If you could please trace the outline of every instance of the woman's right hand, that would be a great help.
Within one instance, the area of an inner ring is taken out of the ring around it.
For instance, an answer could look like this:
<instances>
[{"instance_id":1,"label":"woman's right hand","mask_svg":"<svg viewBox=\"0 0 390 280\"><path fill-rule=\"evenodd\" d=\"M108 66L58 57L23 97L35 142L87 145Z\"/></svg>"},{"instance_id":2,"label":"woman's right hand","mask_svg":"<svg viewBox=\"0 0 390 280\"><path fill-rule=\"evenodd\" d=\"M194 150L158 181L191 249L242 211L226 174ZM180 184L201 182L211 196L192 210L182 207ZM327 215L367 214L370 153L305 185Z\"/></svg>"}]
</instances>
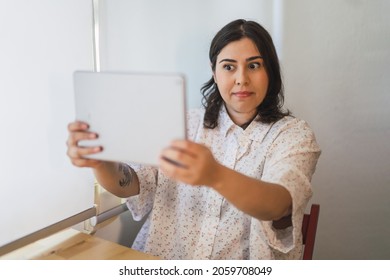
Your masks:
<instances>
[{"instance_id":1,"label":"woman's right hand","mask_svg":"<svg viewBox=\"0 0 390 280\"><path fill-rule=\"evenodd\" d=\"M89 131L89 127L87 123L76 121L68 124L68 130L69 134L67 142L67 154L71 161L73 165L80 167L86 167L97 168L105 162L98 160L85 158L84 156L97 153L102 151L102 147L84 147L78 145L79 141L84 140L92 140L97 138L98 136L96 133Z\"/></svg>"}]
</instances>

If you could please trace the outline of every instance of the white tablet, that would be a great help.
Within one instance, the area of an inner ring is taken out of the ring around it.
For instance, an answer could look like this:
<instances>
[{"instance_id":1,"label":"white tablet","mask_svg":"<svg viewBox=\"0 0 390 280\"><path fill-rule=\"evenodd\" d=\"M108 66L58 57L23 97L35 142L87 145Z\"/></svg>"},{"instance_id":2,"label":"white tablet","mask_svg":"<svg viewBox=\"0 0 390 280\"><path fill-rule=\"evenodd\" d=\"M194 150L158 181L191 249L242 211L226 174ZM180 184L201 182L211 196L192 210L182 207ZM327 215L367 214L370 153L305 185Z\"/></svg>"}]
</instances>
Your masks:
<instances>
[{"instance_id":1,"label":"white tablet","mask_svg":"<svg viewBox=\"0 0 390 280\"><path fill-rule=\"evenodd\" d=\"M167 147L173 139L186 139L186 121L185 78L179 74L154 74L76 71L73 76L74 80L76 119L88 123L91 131L95 132L99 135L98 139L81 141L78 145L87 146L103 146L102 152L89 156L89 158L111 161L131 162L152 165L157 165L159 156L163 148Z\"/></svg>"}]
</instances>

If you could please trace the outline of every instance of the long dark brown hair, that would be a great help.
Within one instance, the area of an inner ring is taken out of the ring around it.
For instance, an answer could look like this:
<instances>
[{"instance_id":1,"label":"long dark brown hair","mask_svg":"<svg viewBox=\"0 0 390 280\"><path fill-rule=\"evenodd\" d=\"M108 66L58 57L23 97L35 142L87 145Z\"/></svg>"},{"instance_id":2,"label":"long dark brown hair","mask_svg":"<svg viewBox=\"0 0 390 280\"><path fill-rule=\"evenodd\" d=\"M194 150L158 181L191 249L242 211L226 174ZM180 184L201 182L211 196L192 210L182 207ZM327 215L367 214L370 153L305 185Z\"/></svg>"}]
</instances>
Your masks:
<instances>
[{"instance_id":1,"label":"long dark brown hair","mask_svg":"<svg viewBox=\"0 0 390 280\"><path fill-rule=\"evenodd\" d=\"M259 24L253 21L247 21L242 19L238 19L229 23L225 26L216 34L211 43L209 53L209 57L213 73L215 71L217 56L225 46L234 41L237 41L243 38L248 38L252 40L263 57L264 65L268 75L269 83L266 95L262 103L257 108L258 121L265 123L272 123L290 114L289 110L283 111L284 96L278 56L270 34ZM220 109L223 104L223 100L213 77L201 87L201 92L203 96L202 103L205 109L205 115L203 124L205 128L215 128L218 124L218 117Z\"/></svg>"}]
</instances>

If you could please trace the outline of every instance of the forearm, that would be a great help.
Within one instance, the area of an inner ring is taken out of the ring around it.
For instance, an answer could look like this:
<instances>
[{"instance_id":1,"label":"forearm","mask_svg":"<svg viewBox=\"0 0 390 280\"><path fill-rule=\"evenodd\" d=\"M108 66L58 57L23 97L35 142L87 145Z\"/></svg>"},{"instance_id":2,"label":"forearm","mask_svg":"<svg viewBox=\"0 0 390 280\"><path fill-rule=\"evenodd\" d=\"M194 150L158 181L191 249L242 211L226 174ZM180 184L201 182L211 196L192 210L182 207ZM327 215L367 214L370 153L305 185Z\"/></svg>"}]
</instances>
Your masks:
<instances>
[{"instance_id":1,"label":"forearm","mask_svg":"<svg viewBox=\"0 0 390 280\"><path fill-rule=\"evenodd\" d=\"M292 203L292 199L290 193L283 187L279 185L265 182L257 179L246 176L238 172L221 165L219 165L215 176L215 180L211 187L217 191L240 210L260 220L277 220L291 213Z\"/></svg>"},{"instance_id":2,"label":"forearm","mask_svg":"<svg viewBox=\"0 0 390 280\"><path fill-rule=\"evenodd\" d=\"M133 169L129 166L127 164L114 162L105 162L97 168L94 168L94 173L95 177L101 186L105 188L108 191L117 196L123 198L128 197L139 194L139 183L137 175Z\"/></svg>"}]
</instances>

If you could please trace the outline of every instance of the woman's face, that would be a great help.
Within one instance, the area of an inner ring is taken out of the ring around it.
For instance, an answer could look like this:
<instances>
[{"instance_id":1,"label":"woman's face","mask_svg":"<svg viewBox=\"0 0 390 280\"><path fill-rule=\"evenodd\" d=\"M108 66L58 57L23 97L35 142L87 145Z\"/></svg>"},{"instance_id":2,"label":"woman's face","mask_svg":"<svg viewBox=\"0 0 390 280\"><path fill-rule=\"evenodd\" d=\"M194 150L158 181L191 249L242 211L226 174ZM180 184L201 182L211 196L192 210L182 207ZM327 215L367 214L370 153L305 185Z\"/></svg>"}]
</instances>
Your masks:
<instances>
[{"instance_id":1,"label":"woman's face","mask_svg":"<svg viewBox=\"0 0 390 280\"><path fill-rule=\"evenodd\" d=\"M251 39L247 38L243 38L238 41L231 42L223 48L217 57L215 69L213 75L228 112L234 123L238 125L244 124L254 118L257 113L256 108L261 104L265 97L268 87L269 81L262 57L258 49Z\"/></svg>"}]
</instances>

